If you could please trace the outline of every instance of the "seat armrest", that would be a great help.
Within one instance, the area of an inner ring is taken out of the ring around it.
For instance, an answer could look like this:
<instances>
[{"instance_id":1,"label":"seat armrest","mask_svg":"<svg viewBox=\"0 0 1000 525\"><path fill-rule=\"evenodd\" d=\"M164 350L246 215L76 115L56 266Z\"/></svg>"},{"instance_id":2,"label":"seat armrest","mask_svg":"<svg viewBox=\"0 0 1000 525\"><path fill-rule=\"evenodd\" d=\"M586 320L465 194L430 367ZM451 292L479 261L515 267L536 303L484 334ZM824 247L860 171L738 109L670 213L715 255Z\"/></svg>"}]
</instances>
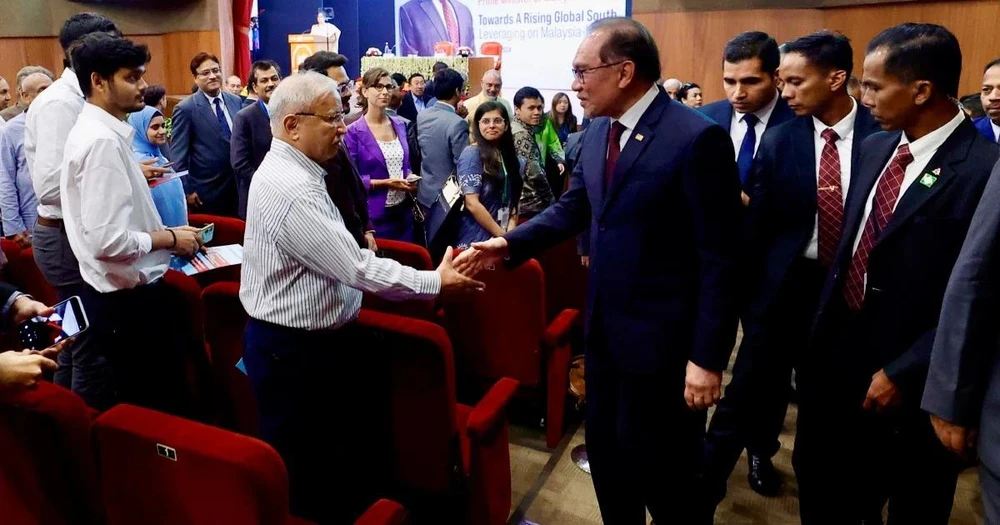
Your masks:
<instances>
[{"instance_id":1,"label":"seat armrest","mask_svg":"<svg viewBox=\"0 0 1000 525\"><path fill-rule=\"evenodd\" d=\"M543 342L550 348L555 348L563 345L568 342L571 330L580 312L575 309L565 309L556 316L546 329L543 335Z\"/></svg>"},{"instance_id":2,"label":"seat armrest","mask_svg":"<svg viewBox=\"0 0 1000 525\"><path fill-rule=\"evenodd\" d=\"M470 437L474 441L479 437L486 435L499 424L505 422L505 409L519 387L519 382L513 379L504 377L500 379L475 406L469 416L467 423L467 431Z\"/></svg>"}]
</instances>

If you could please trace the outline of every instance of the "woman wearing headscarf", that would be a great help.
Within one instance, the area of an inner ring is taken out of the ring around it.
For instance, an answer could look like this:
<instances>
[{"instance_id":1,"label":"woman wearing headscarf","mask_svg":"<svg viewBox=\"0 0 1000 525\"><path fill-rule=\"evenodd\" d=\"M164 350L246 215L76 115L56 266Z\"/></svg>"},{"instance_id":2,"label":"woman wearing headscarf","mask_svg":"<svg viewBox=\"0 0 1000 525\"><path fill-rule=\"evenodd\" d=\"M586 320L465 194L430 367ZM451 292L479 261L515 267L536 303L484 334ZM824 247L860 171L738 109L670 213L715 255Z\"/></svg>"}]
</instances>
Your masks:
<instances>
[{"instance_id":1,"label":"woman wearing headscarf","mask_svg":"<svg viewBox=\"0 0 1000 525\"><path fill-rule=\"evenodd\" d=\"M159 148L167 143L167 131L163 114L154 107L147 106L142 110L129 115L127 121L135 130L133 137L132 146L135 158L140 163L155 159L153 166L164 166L169 163ZM153 201L164 225L168 227L174 227L188 225L186 197L181 180L177 178L163 182L161 176L148 180Z\"/></svg>"}]
</instances>

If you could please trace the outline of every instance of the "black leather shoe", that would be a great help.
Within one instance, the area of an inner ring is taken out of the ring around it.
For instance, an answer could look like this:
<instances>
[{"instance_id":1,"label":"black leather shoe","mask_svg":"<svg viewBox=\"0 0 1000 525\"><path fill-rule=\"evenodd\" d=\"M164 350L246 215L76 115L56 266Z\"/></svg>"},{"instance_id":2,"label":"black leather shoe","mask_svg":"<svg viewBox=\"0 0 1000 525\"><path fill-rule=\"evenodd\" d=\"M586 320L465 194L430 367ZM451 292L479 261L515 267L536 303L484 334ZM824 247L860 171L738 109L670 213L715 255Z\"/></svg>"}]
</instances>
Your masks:
<instances>
[{"instance_id":1,"label":"black leather shoe","mask_svg":"<svg viewBox=\"0 0 1000 525\"><path fill-rule=\"evenodd\" d=\"M759 494L770 497L775 496L779 493L782 482L770 458L765 458L751 453L748 457L749 472L748 470L748 481L750 488Z\"/></svg>"}]
</instances>

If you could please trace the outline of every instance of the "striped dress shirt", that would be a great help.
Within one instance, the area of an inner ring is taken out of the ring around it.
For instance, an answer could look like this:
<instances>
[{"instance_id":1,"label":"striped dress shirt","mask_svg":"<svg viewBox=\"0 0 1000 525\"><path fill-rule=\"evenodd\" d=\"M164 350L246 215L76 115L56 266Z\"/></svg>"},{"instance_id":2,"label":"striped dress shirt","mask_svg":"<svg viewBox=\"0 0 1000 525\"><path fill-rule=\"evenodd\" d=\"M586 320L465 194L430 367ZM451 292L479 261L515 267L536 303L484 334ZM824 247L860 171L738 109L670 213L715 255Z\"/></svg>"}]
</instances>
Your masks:
<instances>
[{"instance_id":1,"label":"striped dress shirt","mask_svg":"<svg viewBox=\"0 0 1000 525\"><path fill-rule=\"evenodd\" d=\"M329 196L324 183L325 172L318 164L284 141L274 137L270 150L253 176L248 198L246 230L240 292L240 299L248 314L255 319L286 327L309 330L337 328L356 319L360 309L363 290L390 299L430 299L438 295L442 284L436 271L418 271L390 259L377 258L370 250L359 248Z\"/></svg>"}]
</instances>

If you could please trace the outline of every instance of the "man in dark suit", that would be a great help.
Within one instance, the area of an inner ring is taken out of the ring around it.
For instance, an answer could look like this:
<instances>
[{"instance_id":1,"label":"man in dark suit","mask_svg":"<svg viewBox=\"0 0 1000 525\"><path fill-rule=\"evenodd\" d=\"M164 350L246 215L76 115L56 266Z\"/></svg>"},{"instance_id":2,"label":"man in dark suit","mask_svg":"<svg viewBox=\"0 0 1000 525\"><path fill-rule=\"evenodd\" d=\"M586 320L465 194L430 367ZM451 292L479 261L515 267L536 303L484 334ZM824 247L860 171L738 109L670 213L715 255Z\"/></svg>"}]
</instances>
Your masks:
<instances>
[{"instance_id":1,"label":"man in dark suit","mask_svg":"<svg viewBox=\"0 0 1000 525\"><path fill-rule=\"evenodd\" d=\"M271 95L280 82L280 68L273 60L264 60L253 62L248 84L258 93L258 101L242 109L236 115L231 145L231 162L237 185L238 203L238 216L245 221L247 200L251 178L270 148L272 137L270 126L270 118L266 105L270 100Z\"/></svg>"},{"instance_id":2,"label":"man in dark suit","mask_svg":"<svg viewBox=\"0 0 1000 525\"><path fill-rule=\"evenodd\" d=\"M973 219L946 290L921 405L931 416L931 422L940 441L949 449L965 459L977 451L980 462L979 479L985 512L985 523L1000 523L1000 427L996 423L1000 417L1000 354L997 342L1000 338L1000 305L998 291L998 267L1000 216L1000 162L995 167Z\"/></svg>"},{"instance_id":3,"label":"man in dark suit","mask_svg":"<svg viewBox=\"0 0 1000 525\"><path fill-rule=\"evenodd\" d=\"M190 69L199 90L175 106L172 118L172 134L171 150L177 171L189 171L188 175L182 179L188 198L188 206L191 211L233 217L237 215L237 196L236 183L230 159L231 140L234 118L243 106L240 98L222 89L222 71L217 58L207 53L200 53L191 60Z\"/></svg>"},{"instance_id":4,"label":"man in dark suit","mask_svg":"<svg viewBox=\"0 0 1000 525\"><path fill-rule=\"evenodd\" d=\"M402 103L398 111L398 115L412 122L416 122L417 114L434 105L434 98L427 89L428 84L424 76L419 73L412 73L408 79L409 91L403 97Z\"/></svg>"},{"instance_id":5,"label":"man in dark suit","mask_svg":"<svg viewBox=\"0 0 1000 525\"><path fill-rule=\"evenodd\" d=\"M724 87L727 98L704 106L699 109L729 132L734 149L744 193L748 195L752 184L748 180L753 160L759 145L759 139L766 130L794 118L795 114L780 96L776 84L776 78L780 57L776 41L765 32L749 31L738 35L728 42L724 50L723 73Z\"/></svg>"},{"instance_id":6,"label":"man in dark suit","mask_svg":"<svg viewBox=\"0 0 1000 525\"><path fill-rule=\"evenodd\" d=\"M864 142L845 210L842 237L819 302L809 348L800 363L796 380L800 395L798 427L793 461L799 485L800 508L803 524L881 522L882 508L889 502L889 523L948 524L960 463L936 439L929 420L919 407L946 284L999 151L982 137L955 104L961 70L961 52L957 39L945 28L931 24L904 24L886 29L868 44L863 70L863 102L886 132L873 134Z\"/></svg>"},{"instance_id":7,"label":"man in dark suit","mask_svg":"<svg viewBox=\"0 0 1000 525\"><path fill-rule=\"evenodd\" d=\"M595 119L586 132L568 191L544 212L504 236L476 244L454 261L457 268L495 264L506 256L514 266L590 227L590 263L586 322L587 446L596 492L604 522L618 525L645 524L645 508L658 523L696 523L694 502L698 495L694 482L707 408L719 400L722 371L727 365L736 333L735 275L741 212L737 174L730 141L722 127L673 101L654 84L661 73L658 49L647 29L632 19L610 18L593 23L573 62L576 77L573 86L587 115ZM655 243L670 251L669 257L656 257L650 250Z\"/></svg>"},{"instance_id":8,"label":"man in dark suit","mask_svg":"<svg viewBox=\"0 0 1000 525\"><path fill-rule=\"evenodd\" d=\"M430 57L435 55L434 45L438 42L451 42L457 47L469 47L476 53L472 12L459 0L410 0L399 8L400 56L414 55Z\"/></svg>"},{"instance_id":9,"label":"man in dark suit","mask_svg":"<svg viewBox=\"0 0 1000 525\"><path fill-rule=\"evenodd\" d=\"M980 117L974 120L974 124L981 134L992 142L1000 142L1000 57L987 64L984 70L982 89L980 97L986 116Z\"/></svg>"},{"instance_id":10,"label":"man in dark suit","mask_svg":"<svg viewBox=\"0 0 1000 525\"><path fill-rule=\"evenodd\" d=\"M764 133L753 169L754 184L748 214L750 236L746 270L750 284L743 336L732 378L714 414L706 437L704 475L715 504L725 497L727 482L744 447L748 450L750 486L759 493L775 495L781 484L769 460L779 449L778 437L785 419L792 367L808 338L813 315L839 240L845 200L854 177L863 139L879 129L868 110L848 95L847 85L853 66L853 51L846 36L821 31L784 44L780 70L784 85L782 96L799 116ZM759 468L764 460L770 469Z\"/></svg>"}]
</instances>

